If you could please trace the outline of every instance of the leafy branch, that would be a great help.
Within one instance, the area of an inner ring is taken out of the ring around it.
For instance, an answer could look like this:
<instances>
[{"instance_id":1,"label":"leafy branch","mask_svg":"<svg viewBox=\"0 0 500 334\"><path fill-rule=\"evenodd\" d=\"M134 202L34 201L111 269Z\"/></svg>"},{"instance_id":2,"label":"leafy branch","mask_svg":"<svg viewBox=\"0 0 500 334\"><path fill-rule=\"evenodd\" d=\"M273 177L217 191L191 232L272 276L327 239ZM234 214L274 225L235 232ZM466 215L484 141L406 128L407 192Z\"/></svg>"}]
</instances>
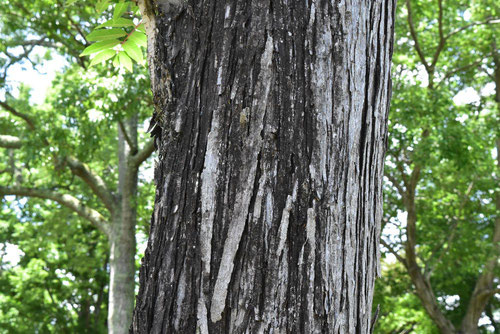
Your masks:
<instances>
[{"instance_id":1,"label":"leafy branch","mask_svg":"<svg viewBox=\"0 0 500 334\"><path fill-rule=\"evenodd\" d=\"M141 65L144 61L142 48L146 48L147 44L147 39L142 21L135 23L132 19L123 17L124 14L134 14L138 12L138 7L134 2L122 2L115 4L112 18L96 27L90 34L86 36L87 40L94 43L84 49L80 56L88 56L93 55L90 66L94 66L113 58L113 65L116 67L125 67L128 71L133 71L133 60ZM107 9L110 1L102 1L97 4L96 11L101 12ZM128 27L133 27L129 32L124 29Z\"/></svg>"},{"instance_id":2,"label":"leafy branch","mask_svg":"<svg viewBox=\"0 0 500 334\"><path fill-rule=\"evenodd\" d=\"M35 197L43 199L50 199L70 209L75 212L80 216L88 220L108 236L110 232L110 229L105 218L97 211L84 205L81 201L71 195L65 194L50 190L34 188L20 187L6 187L0 186L0 196L10 195L31 197Z\"/></svg>"}]
</instances>

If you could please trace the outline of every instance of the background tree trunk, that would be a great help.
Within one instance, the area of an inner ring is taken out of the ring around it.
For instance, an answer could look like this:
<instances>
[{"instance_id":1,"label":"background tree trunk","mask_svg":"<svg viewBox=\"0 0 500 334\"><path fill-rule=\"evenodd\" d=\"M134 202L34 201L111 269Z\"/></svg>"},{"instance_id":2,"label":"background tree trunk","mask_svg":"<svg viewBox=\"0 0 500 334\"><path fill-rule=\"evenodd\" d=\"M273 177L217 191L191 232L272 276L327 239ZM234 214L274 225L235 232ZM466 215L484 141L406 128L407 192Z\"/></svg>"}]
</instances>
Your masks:
<instances>
[{"instance_id":1,"label":"background tree trunk","mask_svg":"<svg viewBox=\"0 0 500 334\"><path fill-rule=\"evenodd\" d=\"M369 333L374 278L378 272L383 168L390 89L389 73L393 38L394 1L388 1L223 1L209 0L192 6L165 0L156 10L150 2L140 1L148 32L151 73L156 112L154 118L162 129L156 173L157 191L149 241L140 274L140 289L131 330L135 333L284 333Z\"/></svg>"},{"instance_id":2,"label":"background tree trunk","mask_svg":"<svg viewBox=\"0 0 500 334\"><path fill-rule=\"evenodd\" d=\"M121 123L118 129L118 149L119 171L117 208L113 211L112 230L109 237L110 247L110 278L109 299L108 334L117 334L126 333L129 328L134 305L135 281L135 257L136 249L135 230L137 215L135 199L137 195L137 168L131 164L131 157L135 154L129 146L137 147L137 116L133 116L125 124Z\"/></svg>"}]
</instances>

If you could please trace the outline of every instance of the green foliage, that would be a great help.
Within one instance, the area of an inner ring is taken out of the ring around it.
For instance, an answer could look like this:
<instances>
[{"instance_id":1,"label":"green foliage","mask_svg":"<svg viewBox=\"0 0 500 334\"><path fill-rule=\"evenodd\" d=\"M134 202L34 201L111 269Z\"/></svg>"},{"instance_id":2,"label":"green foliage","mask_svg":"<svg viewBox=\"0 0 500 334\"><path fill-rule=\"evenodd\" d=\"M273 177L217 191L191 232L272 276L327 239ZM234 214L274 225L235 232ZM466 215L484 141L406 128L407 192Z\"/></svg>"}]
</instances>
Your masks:
<instances>
[{"instance_id":1,"label":"green foliage","mask_svg":"<svg viewBox=\"0 0 500 334\"><path fill-rule=\"evenodd\" d=\"M13 265L3 260L0 264L0 333L33 333L37 332L66 333L106 333L105 324L107 309L107 272L106 268L107 256L106 242L98 231L76 217L70 212L53 204L38 200L13 202L2 210L0 219L5 222L0 228L1 241L17 246L22 253L19 264Z\"/></svg>"},{"instance_id":2,"label":"green foliage","mask_svg":"<svg viewBox=\"0 0 500 334\"><path fill-rule=\"evenodd\" d=\"M495 140L500 137L497 117L498 107L491 88L494 87L492 49L500 25L492 18L499 18L498 1L446 2L443 8L440 27L438 2L429 0L412 0L411 5L414 27L424 59L418 55L414 38L410 32L408 20L409 11L405 3L398 5L393 71L393 90L389 126L389 143L385 171L386 175L384 213L385 232L382 237L399 255L405 257L406 231L406 218L402 213L407 210L399 188L406 190L413 171L420 170L415 195L418 263L424 272L428 274L441 311L458 329L464 316L476 281L492 251L492 237L497 211L495 204L495 184L498 184L495 150ZM416 294L406 271L383 246L383 278L378 281L374 305L380 303L383 311L377 327L377 333L400 333L414 325L412 331L416 333L437 333ZM459 96L470 97L471 92L478 92L477 101L456 105ZM498 309L499 299L492 298L489 303L493 310ZM481 326L480 333L491 331L493 327ZM440 47L440 29L446 40ZM499 277L500 271L497 265L495 276Z\"/></svg>"},{"instance_id":3,"label":"green foliage","mask_svg":"<svg viewBox=\"0 0 500 334\"><path fill-rule=\"evenodd\" d=\"M438 330L433 323L428 317L422 306L420 301L414 293L410 280L404 268L398 263L386 263L383 267L382 277L377 280L375 288L376 292L373 302L375 307L380 306L379 317L374 333L376 334L395 333L414 333L439 334Z\"/></svg>"},{"instance_id":4,"label":"green foliage","mask_svg":"<svg viewBox=\"0 0 500 334\"><path fill-rule=\"evenodd\" d=\"M134 67L126 52L118 52L121 62L131 73L122 70L118 71L110 64L89 68L87 58L78 57L86 47L94 47L100 43L88 44L86 39L92 28L104 24L98 29L133 28L133 15L125 11L119 19L113 19L109 1L100 1L100 8L108 20L103 23L92 1L66 1L38 0L32 1L10 0L0 2L0 79L0 100L20 113L29 117L35 128L30 128L25 120L0 107L0 134L19 137L24 145L19 149L0 148L0 186L18 185L50 190L73 195L85 205L100 212L106 220L111 218L104 205L86 183L72 173L65 158L71 155L86 164L91 171L101 176L107 188L115 194L118 190L118 122L136 118L136 124L141 130L151 113L151 95L146 70L142 65ZM12 196L0 197L0 333L106 333L109 274L108 256L109 248L108 240L93 226L70 210L55 202L33 198L16 199ZM66 61L52 83L44 103L36 105L32 102L30 86L24 84L17 85L10 74L17 73L15 67L42 67L43 62L55 55L63 55ZM136 202L138 230L142 236L147 235L154 191L149 177L140 171ZM139 130L138 144L142 147L150 136ZM130 38L143 47L143 39L131 30ZM19 263L10 261L15 248L21 250ZM99 51L110 50L109 44ZM150 169L150 163L143 166ZM113 40L101 40L106 43Z\"/></svg>"},{"instance_id":5,"label":"green foliage","mask_svg":"<svg viewBox=\"0 0 500 334\"><path fill-rule=\"evenodd\" d=\"M94 66L114 57L112 65L116 67L121 66L132 72L132 59L138 63L143 65L144 60L142 48L147 47L147 39L145 33L139 29L142 21L135 23L132 19L138 12L138 6L133 2L128 2L122 1L115 4L112 16L105 22L97 26L91 33L87 35L87 41L97 42L89 46L79 55L81 56L94 55L89 66ZM97 3L96 10L100 13L107 9L109 5L109 1L102 1Z\"/></svg>"}]
</instances>

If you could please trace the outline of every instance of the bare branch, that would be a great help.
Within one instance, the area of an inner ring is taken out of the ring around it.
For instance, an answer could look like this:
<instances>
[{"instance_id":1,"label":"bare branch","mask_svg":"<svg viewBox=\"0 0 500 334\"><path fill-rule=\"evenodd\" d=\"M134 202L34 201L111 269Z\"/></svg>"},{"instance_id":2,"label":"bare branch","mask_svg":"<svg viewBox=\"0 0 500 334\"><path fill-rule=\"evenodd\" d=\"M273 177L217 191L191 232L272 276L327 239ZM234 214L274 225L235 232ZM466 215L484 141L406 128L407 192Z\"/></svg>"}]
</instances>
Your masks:
<instances>
[{"instance_id":1,"label":"bare branch","mask_svg":"<svg viewBox=\"0 0 500 334\"><path fill-rule=\"evenodd\" d=\"M76 213L81 217L89 221L97 228L107 236L109 236L110 230L109 226L105 218L98 211L86 206L79 200L71 195L58 193L54 191L42 189L21 187L6 187L0 186L0 196L13 195L27 197L33 197L52 200L70 209Z\"/></svg>"},{"instance_id":2,"label":"bare branch","mask_svg":"<svg viewBox=\"0 0 500 334\"><path fill-rule=\"evenodd\" d=\"M69 166L73 174L81 178L103 202L106 207L110 212L114 212L115 202L114 197L107 187L103 180L98 175L93 173L87 165L81 162L77 159L70 156L65 159Z\"/></svg>"},{"instance_id":3,"label":"bare branch","mask_svg":"<svg viewBox=\"0 0 500 334\"><path fill-rule=\"evenodd\" d=\"M138 153L131 158L133 164L135 168L138 168L154 151L154 140L150 140Z\"/></svg>"},{"instance_id":4,"label":"bare branch","mask_svg":"<svg viewBox=\"0 0 500 334\"><path fill-rule=\"evenodd\" d=\"M21 140L17 137L12 136L8 135L0 135L0 147L7 148L20 148L22 144Z\"/></svg>"}]
</instances>

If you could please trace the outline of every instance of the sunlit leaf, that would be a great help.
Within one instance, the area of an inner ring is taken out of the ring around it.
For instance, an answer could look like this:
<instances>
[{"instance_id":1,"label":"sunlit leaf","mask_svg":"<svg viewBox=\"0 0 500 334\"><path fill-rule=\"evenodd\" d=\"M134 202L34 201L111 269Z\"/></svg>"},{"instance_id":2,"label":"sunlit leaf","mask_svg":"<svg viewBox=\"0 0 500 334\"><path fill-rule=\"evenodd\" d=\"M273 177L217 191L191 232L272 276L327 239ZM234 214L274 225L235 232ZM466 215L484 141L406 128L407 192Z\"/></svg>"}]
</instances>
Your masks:
<instances>
[{"instance_id":1,"label":"sunlit leaf","mask_svg":"<svg viewBox=\"0 0 500 334\"><path fill-rule=\"evenodd\" d=\"M140 64L143 62L143 55L141 50L133 41L127 40L127 42L126 42L122 45L124 49L130 57Z\"/></svg>"},{"instance_id":2,"label":"sunlit leaf","mask_svg":"<svg viewBox=\"0 0 500 334\"><path fill-rule=\"evenodd\" d=\"M96 5L96 9L98 13L99 14L100 14L108 8L109 4L109 0L99 0Z\"/></svg>"},{"instance_id":3,"label":"sunlit leaf","mask_svg":"<svg viewBox=\"0 0 500 334\"><path fill-rule=\"evenodd\" d=\"M136 28L139 32L140 31L144 33L146 33L145 27L143 23L142 23Z\"/></svg>"},{"instance_id":4,"label":"sunlit leaf","mask_svg":"<svg viewBox=\"0 0 500 334\"><path fill-rule=\"evenodd\" d=\"M117 53L113 59L113 65L115 68L120 66L119 59L119 54L124 52L120 52L118 53Z\"/></svg>"},{"instance_id":5,"label":"sunlit leaf","mask_svg":"<svg viewBox=\"0 0 500 334\"><path fill-rule=\"evenodd\" d=\"M116 19L121 17L126 11L129 5L129 2L121 2L116 4L113 14L113 18Z\"/></svg>"},{"instance_id":6,"label":"sunlit leaf","mask_svg":"<svg viewBox=\"0 0 500 334\"><path fill-rule=\"evenodd\" d=\"M124 67L131 72L133 71L133 66L132 61L128 55L127 57L127 54L123 52L121 52L118 54L119 64Z\"/></svg>"},{"instance_id":7,"label":"sunlit leaf","mask_svg":"<svg viewBox=\"0 0 500 334\"><path fill-rule=\"evenodd\" d=\"M114 39L125 36L126 32L121 29L115 28L111 28L113 29L109 29L95 30L87 36L87 40L92 41L100 41L105 40Z\"/></svg>"},{"instance_id":8,"label":"sunlit leaf","mask_svg":"<svg viewBox=\"0 0 500 334\"><path fill-rule=\"evenodd\" d=\"M132 41L137 45L141 47L146 47L147 45L147 38L145 34L137 30L136 29L128 38L128 40Z\"/></svg>"},{"instance_id":9,"label":"sunlit leaf","mask_svg":"<svg viewBox=\"0 0 500 334\"><path fill-rule=\"evenodd\" d=\"M124 18L119 18L115 19L112 19L105 22L96 27L96 29L98 29L104 27L123 27L134 26L134 24L132 20Z\"/></svg>"},{"instance_id":10,"label":"sunlit leaf","mask_svg":"<svg viewBox=\"0 0 500 334\"><path fill-rule=\"evenodd\" d=\"M84 49L84 50L80 55L80 56L84 56L99 52L108 49L112 48L120 43L120 41L118 40L105 40L107 41L103 41L95 43L91 45Z\"/></svg>"},{"instance_id":11,"label":"sunlit leaf","mask_svg":"<svg viewBox=\"0 0 500 334\"><path fill-rule=\"evenodd\" d=\"M90 66L94 66L98 64L107 60L112 57L116 54L116 51L111 49L107 49L109 50L105 50L97 54L91 61Z\"/></svg>"}]
</instances>

